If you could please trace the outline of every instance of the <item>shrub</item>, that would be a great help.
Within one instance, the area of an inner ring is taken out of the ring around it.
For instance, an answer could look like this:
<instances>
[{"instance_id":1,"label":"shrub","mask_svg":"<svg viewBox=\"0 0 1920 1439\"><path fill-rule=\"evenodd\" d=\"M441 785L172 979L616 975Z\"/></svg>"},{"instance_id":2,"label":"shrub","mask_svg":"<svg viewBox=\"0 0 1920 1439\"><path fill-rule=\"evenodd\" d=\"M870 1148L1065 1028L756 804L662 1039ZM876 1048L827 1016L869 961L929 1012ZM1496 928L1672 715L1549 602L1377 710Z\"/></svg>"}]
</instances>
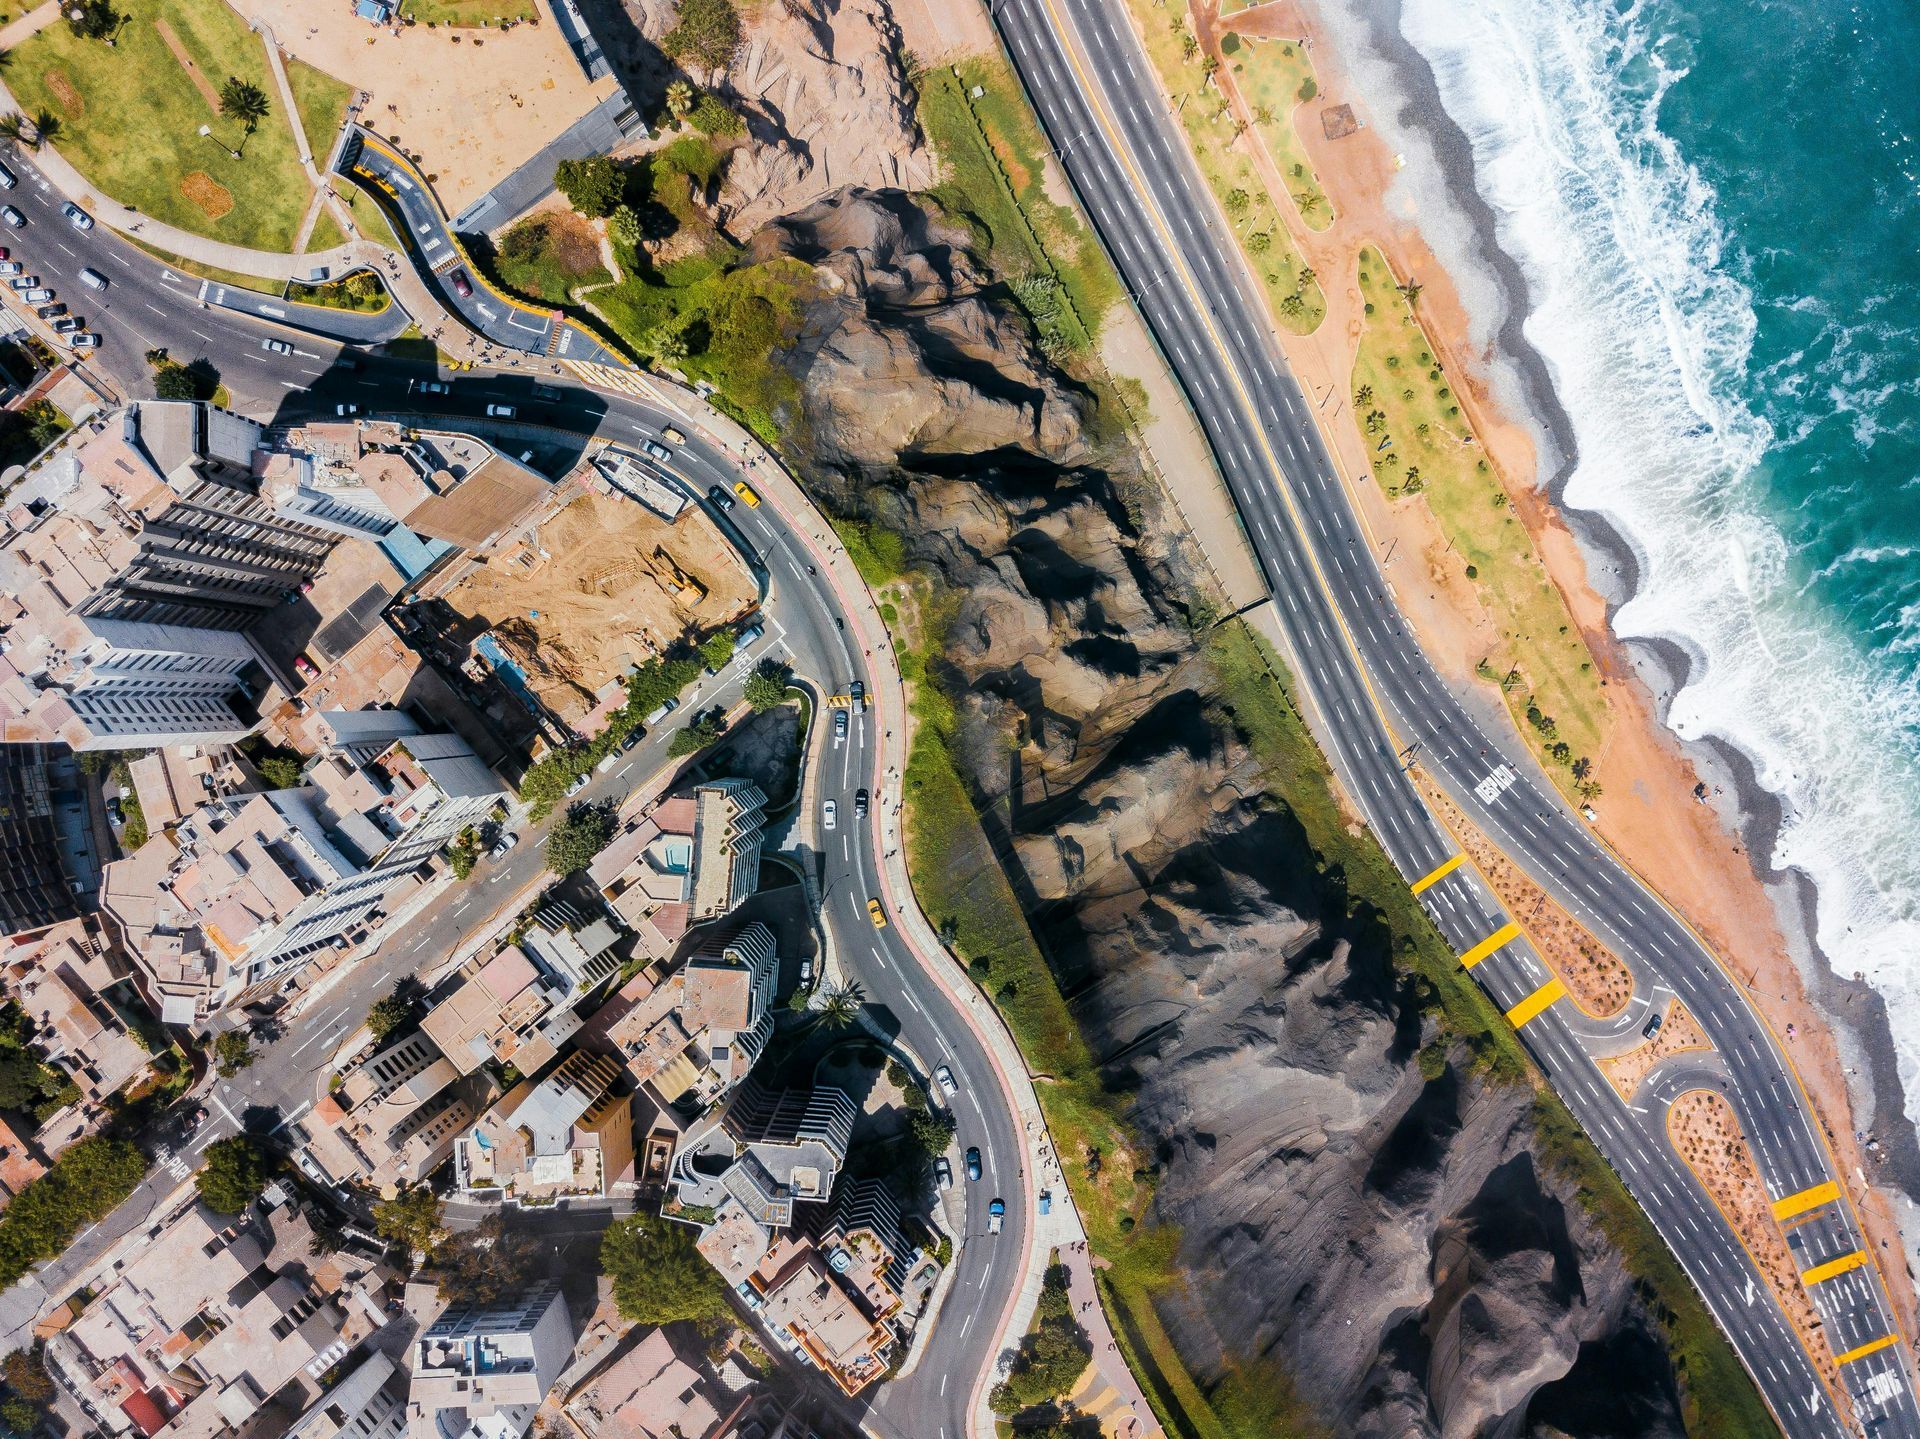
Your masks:
<instances>
[{"instance_id":1,"label":"shrub","mask_svg":"<svg viewBox=\"0 0 1920 1439\"><path fill-rule=\"evenodd\" d=\"M218 1213L239 1214L263 1192L275 1166L273 1159L245 1135L236 1135L213 1142L205 1152L206 1163L196 1176L196 1186L203 1202Z\"/></svg>"},{"instance_id":2,"label":"shrub","mask_svg":"<svg viewBox=\"0 0 1920 1439\"><path fill-rule=\"evenodd\" d=\"M607 805L576 803L570 807L565 817L553 826L546 845L547 868L557 875L566 876L586 869L595 855L609 843L615 831L615 815Z\"/></svg>"},{"instance_id":3,"label":"shrub","mask_svg":"<svg viewBox=\"0 0 1920 1439\"><path fill-rule=\"evenodd\" d=\"M554 183L578 212L595 219L610 214L620 202L625 188L624 177L612 161L602 155L578 160L562 160L555 168ZM516 229L530 228L524 225Z\"/></svg>"}]
</instances>

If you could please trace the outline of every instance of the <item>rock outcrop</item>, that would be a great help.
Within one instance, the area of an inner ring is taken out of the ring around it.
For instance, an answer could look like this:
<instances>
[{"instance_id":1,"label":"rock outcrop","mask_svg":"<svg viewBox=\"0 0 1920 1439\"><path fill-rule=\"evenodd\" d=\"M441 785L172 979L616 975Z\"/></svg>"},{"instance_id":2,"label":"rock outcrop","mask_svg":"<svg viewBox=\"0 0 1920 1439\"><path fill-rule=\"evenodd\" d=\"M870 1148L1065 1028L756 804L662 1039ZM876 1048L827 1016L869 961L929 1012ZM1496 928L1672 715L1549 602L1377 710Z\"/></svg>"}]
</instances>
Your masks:
<instances>
[{"instance_id":1,"label":"rock outcrop","mask_svg":"<svg viewBox=\"0 0 1920 1439\"><path fill-rule=\"evenodd\" d=\"M1536 1157L1528 1090L1488 1086L1452 1065L1426 1080L1416 1059L1428 1034L1413 985L1393 962L1391 935L1348 908L1211 693L1211 677L1186 622L1194 565L1155 492L1088 438L1091 401L1039 359L1023 322L996 302L952 235L900 196L846 192L771 226L754 240L756 255L789 254L814 264L825 294L785 362L798 380L814 448L811 480L833 506L896 529L952 601L942 661L958 708L961 754L1078 1021L1112 1082L1136 1096L1133 1120L1159 1166L1158 1216L1181 1226L1187 1288L1162 1300L1168 1328L1203 1381L1246 1358L1278 1360L1341 1436L1679 1435L1674 1376L1655 1327L1608 1243Z\"/></svg>"}]
</instances>

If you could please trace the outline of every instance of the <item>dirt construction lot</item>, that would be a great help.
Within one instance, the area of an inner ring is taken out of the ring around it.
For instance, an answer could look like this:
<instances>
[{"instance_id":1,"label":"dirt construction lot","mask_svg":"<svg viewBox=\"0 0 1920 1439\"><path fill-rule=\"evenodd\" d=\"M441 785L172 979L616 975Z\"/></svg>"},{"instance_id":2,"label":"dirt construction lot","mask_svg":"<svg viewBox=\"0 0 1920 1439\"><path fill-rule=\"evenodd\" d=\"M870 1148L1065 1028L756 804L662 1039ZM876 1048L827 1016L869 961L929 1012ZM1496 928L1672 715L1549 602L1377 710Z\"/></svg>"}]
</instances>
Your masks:
<instances>
[{"instance_id":1,"label":"dirt construction lot","mask_svg":"<svg viewBox=\"0 0 1920 1439\"><path fill-rule=\"evenodd\" d=\"M444 598L454 610L488 629L525 672L533 690L559 717L574 722L594 706L597 692L630 664L638 664L689 633L704 634L741 614L757 598L753 579L705 513L692 504L670 525L635 502L588 494L570 504L538 531L539 553L526 549L502 555L461 581ZM673 593L674 565L697 586Z\"/></svg>"},{"instance_id":2,"label":"dirt construction lot","mask_svg":"<svg viewBox=\"0 0 1920 1439\"><path fill-rule=\"evenodd\" d=\"M610 77L590 86L556 26L549 21L500 29L376 28L355 17L345 0L321 5L314 0L234 0L241 14L265 21L286 51L372 95L358 117L382 137L397 137L408 154L417 154L448 214L457 214L605 97L615 86Z\"/></svg>"}]
</instances>

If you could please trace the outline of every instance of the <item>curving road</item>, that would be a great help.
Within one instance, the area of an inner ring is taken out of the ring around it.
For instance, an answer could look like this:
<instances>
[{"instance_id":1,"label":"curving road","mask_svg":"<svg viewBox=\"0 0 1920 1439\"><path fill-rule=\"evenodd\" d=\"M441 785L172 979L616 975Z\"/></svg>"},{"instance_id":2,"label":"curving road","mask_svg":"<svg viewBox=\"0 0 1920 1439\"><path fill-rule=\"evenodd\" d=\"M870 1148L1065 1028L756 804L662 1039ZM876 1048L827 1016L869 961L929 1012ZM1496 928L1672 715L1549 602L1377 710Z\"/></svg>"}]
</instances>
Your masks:
<instances>
[{"instance_id":1,"label":"curving road","mask_svg":"<svg viewBox=\"0 0 1920 1439\"><path fill-rule=\"evenodd\" d=\"M103 349L85 363L129 397L151 389L144 351L166 347L176 361L209 360L239 409L281 424L332 416L335 404L351 401L372 417L403 396L408 416L467 427L484 436L538 434L550 446L583 446L594 437L631 444L673 423L691 434L670 465L701 497L742 477L737 461L681 415L641 399L547 379L539 394L531 377L482 371L453 373L425 361L390 359L200 300L201 280L178 274L103 228L79 236L58 217L61 200L21 156L22 183L7 196L29 219L6 238L103 337ZM983 1179L967 1186L965 1231L958 1241L950 1291L914 1372L867 1394L866 1427L896 1439L958 1439L971 1433L974 1403L996 1360L1002 1317L1023 1275L1029 1223L1023 1140L1012 1094L975 1030L896 922L876 929L867 912L867 898L888 894L880 879L882 816L899 798L898 777L885 774L877 734L905 719L876 707L852 719L846 743L824 750L813 779L813 802L835 799L841 819L834 833L818 833L817 812L796 826L798 853L812 868L829 948L841 969L863 987L874 1017L927 1066L948 1064L961 1084L953 1103L958 1145L982 1149ZM197 1164L205 1143L239 1129L298 1123L332 1045L394 979L446 955L495 905L470 910L475 895L508 895L538 880L541 847L529 842L451 890L263 1049L257 1066L214 1090L213 1118L175 1163L159 1168L128 1204L0 1299L0 1336L23 1332L35 1309L146 1219L154 1204ZM763 570L769 633L753 654L783 652L827 694L858 679L877 703L876 661L857 644L854 597L840 592L826 558L768 499L757 509L738 503L724 514ZM595 776L586 796L618 797L662 761L671 726L650 737L611 773ZM745 677L741 661L693 698L701 705L728 701ZM451 386L426 415L410 387L430 377ZM104 271L112 283L103 298L79 287L77 275L87 265ZM985 1203L995 1196L1008 1201L1004 1232L986 1235ZM510 427L485 422L485 406L505 400L519 410ZM873 799L867 824L854 823L854 793L865 787ZM286 356L261 347L269 334L293 341Z\"/></svg>"},{"instance_id":2,"label":"curving road","mask_svg":"<svg viewBox=\"0 0 1920 1439\"><path fill-rule=\"evenodd\" d=\"M1804 1270L1859 1252L1863 1241L1827 1150L1779 1044L1705 945L1518 759L1507 758L1514 736L1486 732L1428 662L1399 615L1364 528L1269 330L1263 303L1168 110L1121 0L997 0L994 18L1073 182L1204 426L1270 585L1297 675L1318 715L1317 731L1355 804L1476 978L1518 1026L1523 1040L1684 1265L1789 1435L1838 1436L1851 1430L1737 1237L1667 1141L1662 1114L1621 1102L1592 1061L1632 1037L1646 1008L1670 992L1692 1009L1720 1052L1731 1096ZM1639 988L1630 1015L1607 1025L1583 1018L1468 864L1445 869L1458 848L1428 812L1401 764L1406 746L1472 821L1632 967ZM1876 1267L1871 1262L1811 1286L1855 1420L1881 1434L1920 1436L1920 1413Z\"/></svg>"}]
</instances>

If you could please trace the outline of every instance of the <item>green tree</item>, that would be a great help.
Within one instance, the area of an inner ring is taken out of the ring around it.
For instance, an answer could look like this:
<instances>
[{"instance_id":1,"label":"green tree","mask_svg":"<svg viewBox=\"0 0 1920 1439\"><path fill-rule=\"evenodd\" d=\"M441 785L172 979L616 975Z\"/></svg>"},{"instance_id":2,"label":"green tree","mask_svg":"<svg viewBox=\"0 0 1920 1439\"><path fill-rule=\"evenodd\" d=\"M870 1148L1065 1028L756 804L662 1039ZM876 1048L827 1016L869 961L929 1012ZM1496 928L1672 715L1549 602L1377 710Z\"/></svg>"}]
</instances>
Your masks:
<instances>
[{"instance_id":1,"label":"green tree","mask_svg":"<svg viewBox=\"0 0 1920 1439\"><path fill-rule=\"evenodd\" d=\"M830 986L825 992L815 1013L820 1024L829 1030L842 1031L852 1026L857 1021L866 1002L863 989L856 981Z\"/></svg>"},{"instance_id":2,"label":"green tree","mask_svg":"<svg viewBox=\"0 0 1920 1439\"><path fill-rule=\"evenodd\" d=\"M205 1164L196 1176L196 1186L203 1202L218 1213L239 1214L264 1191L275 1167L275 1161L246 1135L236 1135L210 1143L205 1152Z\"/></svg>"},{"instance_id":3,"label":"green tree","mask_svg":"<svg viewBox=\"0 0 1920 1439\"><path fill-rule=\"evenodd\" d=\"M121 23L121 17L108 0L63 0L62 10L73 33L83 39L103 39L111 35Z\"/></svg>"},{"instance_id":4,"label":"green tree","mask_svg":"<svg viewBox=\"0 0 1920 1439\"><path fill-rule=\"evenodd\" d=\"M699 66L710 73L730 64L741 43L741 26L738 13L731 0L680 0L677 23L660 41L661 49L672 59Z\"/></svg>"},{"instance_id":5,"label":"green tree","mask_svg":"<svg viewBox=\"0 0 1920 1439\"><path fill-rule=\"evenodd\" d=\"M705 135L732 137L744 133L745 127L742 118L715 93L708 91L702 93L688 117L693 127Z\"/></svg>"},{"instance_id":6,"label":"green tree","mask_svg":"<svg viewBox=\"0 0 1920 1439\"><path fill-rule=\"evenodd\" d=\"M908 1132L929 1157L944 1153L951 1143L956 1129L954 1118L945 1112L922 1107L911 1114Z\"/></svg>"},{"instance_id":7,"label":"green tree","mask_svg":"<svg viewBox=\"0 0 1920 1439\"><path fill-rule=\"evenodd\" d=\"M1067 1270L1059 1264L1048 1267L1033 1325L1024 1337L1006 1380L995 1386L990 1395L990 1403L997 1413L1010 1414L1052 1401L1066 1393L1084 1371L1091 1356L1091 1346L1074 1317Z\"/></svg>"},{"instance_id":8,"label":"green tree","mask_svg":"<svg viewBox=\"0 0 1920 1439\"><path fill-rule=\"evenodd\" d=\"M733 657L736 645L735 631L729 629L721 629L706 637L699 645L699 649L708 669L718 671Z\"/></svg>"},{"instance_id":9,"label":"green tree","mask_svg":"<svg viewBox=\"0 0 1920 1439\"><path fill-rule=\"evenodd\" d=\"M556 167L554 183L579 213L592 218L607 216L619 204L624 190L624 176L611 160L602 155L581 159L562 160Z\"/></svg>"},{"instance_id":10,"label":"green tree","mask_svg":"<svg viewBox=\"0 0 1920 1439\"><path fill-rule=\"evenodd\" d=\"M443 1205L430 1189L423 1185L404 1188L393 1199L376 1202L373 1211L375 1231L382 1238L405 1249L418 1262L431 1262L435 1253L448 1236L443 1220Z\"/></svg>"},{"instance_id":11,"label":"green tree","mask_svg":"<svg viewBox=\"0 0 1920 1439\"><path fill-rule=\"evenodd\" d=\"M460 1299L483 1305L495 1303L525 1288L537 1273L541 1258L538 1244L529 1234L508 1232L500 1214L492 1214L472 1228L452 1234L438 1246L429 1272L444 1300Z\"/></svg>"},{"instance_id":12,"label":"green tree","mask_svg":"<svg viewBox=\"0 0 1920 1439\"><path fill-rule=\"evenodd\" d=\"M605 1232L600 1251L601 1271L611 1279L614 1299L622 1317L638 1323L657 1326L683 1320L724 1320L732 1317L725 1286L695 1246L690 1228L643 1212L616 1222Z\"/></svg>"},{"instance_id":13,"label":"green tree","mask_svg":"<svg viewBox=\"0 0 1920 1439\"><path fill-rule=\"evenodd\" d=\"M16 1395L33 1405L44 1406L54 1398L54 1384L44 1365L42 1343L37 1341L28 1349L10 1351L0 1363L0 1371L8 1388Z\"/></svg>"},{"instance_id":14,"label":"green tree","mask_svg":"<svg viewBox=\"0 0 1920 1439\"><path fill-rule=\"evenodd\" d=\"M789 673L785 666L770 657L760 662L748 677L743 693L745 699L755 712L763 713L779 707L785 702L789 685Z\"/></svg>"},{"instance_id":15,"label":"green tree","mask_svg":"<svg viewBox=\"0 0 1920 1439\"><path fill-rule=\"evenodd\" d=\"M192 400L198 397L198 385L193 375L183 366L169 362L160 367L154 378L155 396L163 400Z\"/></svg>"},{"instance_id":16,"label":"green tree","mask_svg":"<svg viewBox=\"0 0 1920 1439\"><path fill-rule=\"evenodd\" d=\"M137 1147L126 1141L95 1134L79 1141L60 1154L46 1174L24 1186L0 1216L0 1286L11 1286L36 1262L62 1253L77 1230L115 1210L144 1178L146 1161Z\"/></svg>"},{"instance_id":17,"label":"green tree","mask_svg":"<svg viewBox=\"0 0 1920 1439\"><path fill-rule=\"evenodd\" d=\"M403 981L390 992L371 1006L365 1021L376 1043L383 1043L410 1023L414 1017L414 1005L402 992Z\"/></svg>"},{"instance_id":18,"label":"green tree","mask_svg":"<svg viewBox=\"0 0 1920 1439\"><path fill-rule=\"evenodd\" d=\"M228 77L219 94L219 108L222 115L242 122L247 135L251 135L270 111L269 100L257 85L236 77Z\"/></svg>"},{"instance_id":19,"label":"green tree","mask_svg":"<svg viewBox=\"0 0 1920 1439\"><path fill-rule=\"evenodd\" d=\"M552 827L546 846L546 862L549 870L563 877L587 869L594 856L610 842L615 830L615 818L611 808L601 804L575 803L568 810L565 816Z\"/></svg>"},{"instance_id":20,"label":"green tree","mask_svg":"<svg viewBox=\"0 0 1920 1439\"><path fill-rule=\"evenodd\" d=\"M479 858L480 847L478 833L470 826L461 832L449 846L447 852L451 870L456 880L464 880L470 876Z\"/></svg>"},{"instance_id":21,"label":"green tree","mask_svg":"<svg viewBox=\"0 0 1920 1439\"><path fill-rule=\"evenodd\" d=\"M1224 204L1228 212L1233 215L1242 215L1250 208L1251 198L1247 191L1242 188L1235 187L1229 191L1225 198Z\"/></svg>"},{"instance_id":22,"label":"green tree","mask_svg":"<svg viewBox=\"0 0 1920 1439\"><path fill-rule=\"evenodd\" d=\"M256 1057L246 1031L234 1029L221 1032L215 1039L214 1048L217 1072L223 1078L230 1078L250 1066Z\"/></svg>"},{"instance_id":23,"label":"green tree","mask_svg":"<svg viewBox=\"0 0 1920 1439\"><path fill-rule=\"evenodd\" d=\"M674 735L669 744L668 753L670 757L681 757L699 752L717 742L723 734L722 722L716 715L709 713L702 716L684 727Z\"/></svg>"},{"instance_id":24,"label":"green tree","mask_svg":"<svg viewBox=\"0 0 1920 1439\"><path fill-rule=\"evenodd\" d=\"M628 246L637 246L642 238L642 226L637 214L629 205L621 204L614 209L608 219L608 232L615 241Z\"/></svg>"}]
</instances>

